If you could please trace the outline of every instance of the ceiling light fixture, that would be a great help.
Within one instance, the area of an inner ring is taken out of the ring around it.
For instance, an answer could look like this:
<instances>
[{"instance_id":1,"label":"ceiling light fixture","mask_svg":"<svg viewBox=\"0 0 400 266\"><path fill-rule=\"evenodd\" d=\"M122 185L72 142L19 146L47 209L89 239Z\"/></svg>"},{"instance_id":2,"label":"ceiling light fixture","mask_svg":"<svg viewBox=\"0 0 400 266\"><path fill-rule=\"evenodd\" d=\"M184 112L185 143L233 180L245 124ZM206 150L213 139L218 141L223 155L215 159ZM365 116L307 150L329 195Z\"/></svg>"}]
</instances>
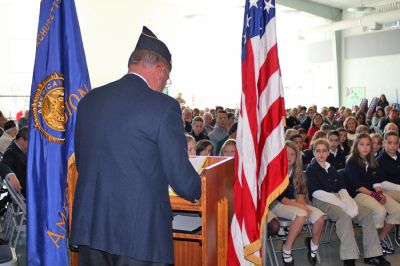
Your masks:
<instances>
[{"instance_id":1,"label":"ceiling light fixture","mask_svg":"<svg viewBox=\"0 0 400 266\"><path fill-rule=\"evenodd\" d=\"M375 7L367 6L363 5L363 1L361 0L360 1L360 6L347 8L347 11L353 13L368 13L376 10L376 8Z\"/></svg>"}]
</instances>

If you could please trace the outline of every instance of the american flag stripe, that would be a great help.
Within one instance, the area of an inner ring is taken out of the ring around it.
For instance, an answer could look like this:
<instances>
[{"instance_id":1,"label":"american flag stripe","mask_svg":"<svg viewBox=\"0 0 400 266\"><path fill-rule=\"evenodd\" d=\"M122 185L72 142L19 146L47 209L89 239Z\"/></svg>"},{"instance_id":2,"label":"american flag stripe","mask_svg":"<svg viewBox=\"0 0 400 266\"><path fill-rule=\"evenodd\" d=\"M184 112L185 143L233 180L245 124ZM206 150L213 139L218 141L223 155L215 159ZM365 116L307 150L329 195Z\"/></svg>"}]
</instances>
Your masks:
<instances>
[{"instance_id":1,"label":"american flag stripe","mask_svg":"<svg viewBox=\"0 0 400 266\"><path fill-rule=\"evenodd\" d=\"M265 74L261 75L258 81L259 95L259 96L267 89L267 85L269 80L273 74L277 72L279 69L278 53L277 49L277 45L275 45L271 47L271 48L268 52L266 61L265 62L261 67L260 69L260 73L264 73ZM264 104L261 100L259 104Z\"/></svg>"},{"instance_id":2,"label":"american flag stripe","mask_svg":"<svg viewBox=\"0 0 400 266\"><path fill-rule=\"evenodd\" d=\"M284 130L282 118L285 114L284 110L283 87L281 82L276 35L275 0L247 0L245 7L242 48L242 91L241 110L239 118L237 136L237 149L235 165L235 178L233 187L234 199L234 215L232 219L228 244L228 265L249 265L261 263L260 254L262 232L262 221L265 221L269 203L287 186L287 166L286 151L284 141Z\"/></svg>"},{"instance_id":3,"label":"american flag stripe","mask_svg":"<svg viewBox=\"0 0 400 266\"><path fill-rule=\"evenodd\" d=\"M261 188L260 197L267 200L260 202L258 217L261 219L266 215L264 210L268 207L273 200L287 187L288 183L288 179L286 178L282 180L276 178L272 178L282 174L282 164L286 164L287 162L285 149L283 149L270 163L267 170L268 174L266 178L267 182L263 182ZM271 195L275 194L276 192L276 196L272 197Z\"/></svg>"},{"instance_id":4,"label":"american flag stripe","mask_svg":"<svg viewBox=\"0 0 400 266\"><path fill-rule=\"evenodd\" d=\"M267 58L267 52L277 43L276 34L275 36L276 21L275 18L271 19L266 28L264 35L259 41L262 44L259 46L264 48L260 49L259 53L260 61L265 63L265 59Z\"/></svg>"},{"instance_id":5,"label":"american flag stripe","mask_svg":"<svg viewBox=\"0 0 400 266\"><path fill-rule=\"evenodd\" d=\"M262 154L262 160L266 162L266 163L261 165L260 170L260 174L259 185L261 185L267 175L269 166L272 161L277 158L279 154L283 150L285 146L284 143L276 142L276 139L280 138L284 138L284 134L283 129L283 124L281 128L281 126L277 126L273 132L272 132L270 137L267 140L266 145L264 145L264 148Z\"/></svg>"},{"instance_id":6,"label":"american flag stripe","mask_svg":"<svg viewBox=\"0 0 400 266\"><path fill-rule=\"evenodd\" d=\"M269 82L267 86L267 87L260 96L260 100L263 104L260 105L260 117L261 117L265 118L270 107L279 99L281 94L280 91L276 90L272 88L280 79L280 75L278 71L277 71L269 77Z\"/></svg>"},{"instance_id":7,"label":"american flag stripe","mask_svg":"<svg viewBox=\"0 0 400 266\"><path fill-rule=\"evenodd\" d=\"M259 71L254 69L254 65L256 64L257 60L253 56L253 51L251 45L247 45L247 53L249 57L248 61L243 62L242 67L242 77L245 76L245 78L242 78L242 86L243 90L242 94L242 98L244 97L245 108L247 115L247 120L250 127L251 135L253 139L254 147L257 143L258 123L258 112L257 108L258 104L258 98L256 86L257 82L255 76L258 78Z\"/></svg>"},{"instance_id":8,"label":"american flag stripe","mask_svg":"<svg viewBox=\"0 0 400 266\"><path fill-rule=\"evenodd\" d=\"M238 147L238 153L242 156L239 156L241 164L240 165L243 170L242 171L238 171L239 175L239 181L242 187L246 189L250 187L253 191L257 186L256 179L246 179L246 177L256 176L256 171L257 163L256 152L257 148L253 140L256 137L253 135L258 133L251 134L250 130L250 126L249 121L246 116L247 112L243 112L243 119L239 118L239 123L242 123L243 126L239 128L243 131L243 135L238 133L237 140L242 140L240 147ZM256 195L252 195L254 208L256 208L257 203L257 199ZM250 183L248 187L243 185L243 179ZM253 136L251 137L243 137L246 136Z\"/></svg>"}]
</instances>

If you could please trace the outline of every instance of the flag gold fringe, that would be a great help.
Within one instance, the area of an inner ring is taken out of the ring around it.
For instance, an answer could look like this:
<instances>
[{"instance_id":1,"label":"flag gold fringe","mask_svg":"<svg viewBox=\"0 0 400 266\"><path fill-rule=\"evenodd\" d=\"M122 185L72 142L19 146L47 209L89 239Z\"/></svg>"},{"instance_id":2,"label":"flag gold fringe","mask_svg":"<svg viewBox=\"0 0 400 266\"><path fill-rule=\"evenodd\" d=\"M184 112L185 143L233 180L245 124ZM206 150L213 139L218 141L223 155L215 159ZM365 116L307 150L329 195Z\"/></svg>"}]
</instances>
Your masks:
<instances>
[{"instance_id":1,"label":"flag gold fringe","mask_svg":"<svg viewBox=\"0 0 400 266\"><path fill-rule=\"evenodd\" d=\"M74 153L69 157L68 162L67 183L67 195L69 214L69 232L71 232L72 216L72 210L75 191L78 174L75 162L75 155ZM76 252L70 252L70 265L73 266L78 266L78 253Z\"/></svg>"},{"instance_id":2,"label":"flag gold fringe","mask_svg":"<svg viewBox=\"0 0 400 266\"><path fill-rule=\"evenodd\" d=\"M267 197L266 202L266 206L261 220L260 227L259 229L260 233L259 239L250 244L245 246L244 249L245 258L252 263L258 266L262 265L262 258L254 255L254 253L261 249L262 245L264 229L264 224L266 223L268 212L269 214L269 206L287 187L289 183L289 178L290 177L286 176L280 185Z\"/></svg>"}]
</instances>

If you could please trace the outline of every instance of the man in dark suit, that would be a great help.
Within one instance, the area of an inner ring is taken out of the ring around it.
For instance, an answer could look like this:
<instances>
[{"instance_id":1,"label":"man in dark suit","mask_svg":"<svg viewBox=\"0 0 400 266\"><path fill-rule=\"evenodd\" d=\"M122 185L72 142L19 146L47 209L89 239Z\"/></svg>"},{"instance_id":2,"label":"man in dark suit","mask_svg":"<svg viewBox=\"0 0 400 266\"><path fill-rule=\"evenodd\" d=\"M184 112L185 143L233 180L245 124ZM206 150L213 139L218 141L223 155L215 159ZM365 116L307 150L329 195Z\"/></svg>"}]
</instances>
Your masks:
<instances>
[{"instance_id":1,"label":"man in dark suit","mask_svg":"<svg viewBox=\"0 0 400 266\"><path fill-rule=\"evenodd\" d=\"M21 192L25 197L26 189L26 183L27 161L28 133L28 127L23 127L17 133L15 141L12 142L5 152L2 160L0 163L0 176L3 178L8 178L16 190Z\"/></svg>"},{"instance_id":2,"label":"man in dark suit","mask_svg":"<svg viewBox=\"0 0 400 266\"><path fill-rule=\"evenodd\" d=\"M129 73L120 79L90 92L83 98L78 107L75 131L75 152L78 177L73 208L71 244L79 247L79 266L90 265L164 265L173 263L172 214L169 198L168 185L187 200L194 201L201 197L201 185L199 176L189 162L180 109L178 102L162 92L168 80L171 67L171 56L166 45L162 42L147 28L143 26L143 31L129 60L128 67Z\"/></svg>"}]
</instances>

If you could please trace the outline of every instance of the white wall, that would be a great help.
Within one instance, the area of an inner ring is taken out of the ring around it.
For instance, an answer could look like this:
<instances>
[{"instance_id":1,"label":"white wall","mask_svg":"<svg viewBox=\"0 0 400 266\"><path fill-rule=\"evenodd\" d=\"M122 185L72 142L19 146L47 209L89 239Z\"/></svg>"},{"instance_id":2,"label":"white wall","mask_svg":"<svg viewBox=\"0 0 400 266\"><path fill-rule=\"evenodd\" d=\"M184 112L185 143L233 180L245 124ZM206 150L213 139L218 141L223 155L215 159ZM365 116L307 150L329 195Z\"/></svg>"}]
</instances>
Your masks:
<instances>
[{"instance_id":1,"label":"white wall","mask_svg":"<svg viewBox=\"0 0 400 266\"><path fill-rule=\"evenodd\" d=\"M343 88L360 87L366 87L366 98L370 100L374 97L378 97L382 94L385 94L390 103L396 102L396 88L400 91L400 76L399 72L400 66L400 54L395 55L373 57L343 60Z\"/></svg>"},{"instance_id":2,"label":"white wall","mask_svg":"<svg viewBox=\"0 0 400 266\"><path fill-rule=\"evenodd\" d=\"M173 70L171 76L172 84L170 91L170 96L176 96L181 91L189 106L212 107L218 104L224 106L237 107L240 101L241 82L240 42L242 33L244 0L206 0L200 1L148 0L144 1L120 0L75 0L76 4L92 87L98 87L119 78L126 73L128 58L134 47L143 25L147 25L161 40L165 41L172 52ZM298 33L304 28L323 23L323 19L290 10L279 6L277 28L279 53L287 107L303 104L335 105L337 101L334 71L335 61L312 63L308 62L307 46L309 40L302 40ZM37 32L40 0L0 0L0 22L7 27L1 27L0 42L0 95L29 95L35 52L35 37ZM13 117L17 111L28 108L29 98L8 98L0 97L0 110Z\"/></svg>"},{"instance_id":3,"label":"white wall","mask_svg":"<svg viewBox=\"0 0 400 266\"><path fill-rule=\"evenodd\" d=\"M6 116L15 116L15 111L28 107L29 103L30 85L31 85L34 56L35 42L35 36L37 28L38 14L38 2L36 4L26 0L16 1L8 0L0 1L0 37L0 96L18 95L23 97L11 98L0 97L0 107Z\"/></svg>"},{"instance_id":4,"label":"white wall","mask_svg":"<svg viewBox=\"0 0 400 266\"><path fill-rule=\"evenodd\" d=\"M243 11L242 1L232 1L226 0L216 1L206 0L199 3L191 1L148 0L144 2L123 0L110 1L104 0L75 0L76 4L92 87L98 87L119 78L127 72L127 61L135 46L143 25L147 26L162 40L168 45L172 54L173 68L171 75L172 84L169 95L175 96L181 91L189 106L193 103L198 107L214 106L218 104L234 107L240 102L241 79L240 72L240 47ZM0 0L0 22L6 21L6 26L0 37L0 89L0 96L9 95L29 95L33 69L35 37L38 25L39 7L40 0ZM0 109L14 116L16 110L28 108L29 102L0 97ZM225 19L221 18L225 11L227 15ZM192 18L190 14L201 14Z\"/></svg>"},{"instance_id":5,"label":"white wall","mask_svg":"<svg viewBox=\"0 0 400 266\"><path fill-rule=\"evenodd\" d=\"M342 43L343 47L342 52L342 77L341 88L342 92L341 102L344 102L344 92L347 88L358 87L366 87L366 98L370 100L374 97L378 97L382 94L385 94L390 103L396 102L396 88L398 88L400 95L400 77L399 73L400 65L400 54L395 54L379 56L367 56L359 58L352 58L350 59L345 57L346 50L345 49L344 42L345 38L352 36L365 35L370 35L372 37L380 33L379 31L375 32L364 32L362 26L342 31ZM346 13L344 17L347 19L351 19L354 15ZM368 43L364 43L360 49L369 45ZM400 29L392 29L396 31Z\"/></svg>"},{"instance_id":6,"label":"white wall","mask_svg":"<svg viewBox=\"0 0 400 266\"><path fill-rule=\"evenodd\" d=\"M339 102L336 61L335 53L334 37L331 33L319 32L313 32L314 27L328 23L329 22L325 19L301 12L287 12L283 11L283 16L278 17L277 28L278 28L279 52L282 74L282 79L285 89L285 102L287 108L296 107L300 104L307 106L315 104L319 107L326 106L337 106Z\"/></svg>"}]
</instances>

